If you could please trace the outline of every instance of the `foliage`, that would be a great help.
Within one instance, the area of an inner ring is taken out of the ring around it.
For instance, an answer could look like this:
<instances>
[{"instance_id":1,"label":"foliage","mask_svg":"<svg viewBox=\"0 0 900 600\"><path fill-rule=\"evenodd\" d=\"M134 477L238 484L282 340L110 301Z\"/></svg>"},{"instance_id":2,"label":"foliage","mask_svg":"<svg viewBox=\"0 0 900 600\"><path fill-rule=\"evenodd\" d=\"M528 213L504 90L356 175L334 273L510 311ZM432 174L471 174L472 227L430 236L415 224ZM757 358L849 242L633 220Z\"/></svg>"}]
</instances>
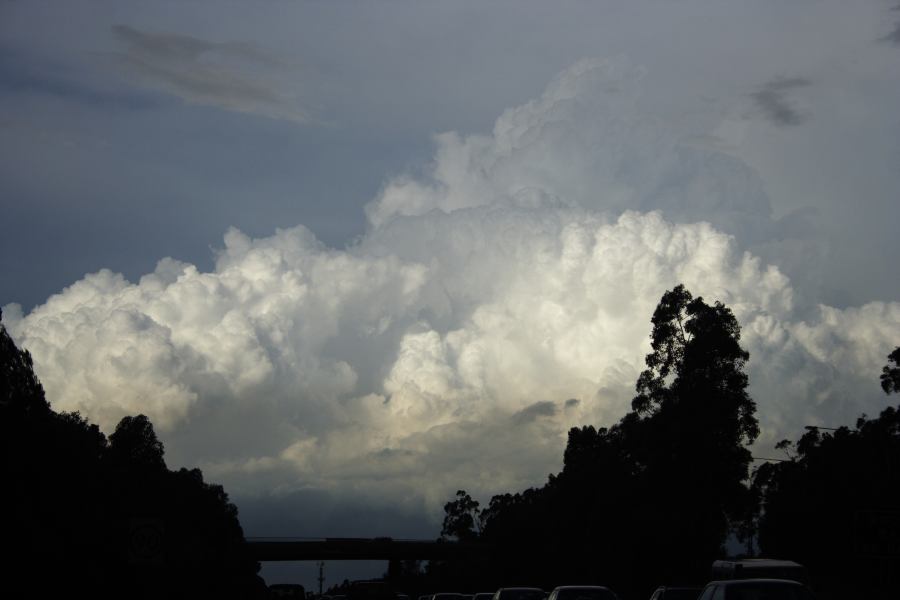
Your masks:
<instances>
[{"instance_id":1,"label":"foliage","mask_svg":"<svg viewBox=\"0 0 900 600\"><path fill-rule=\"evenodd\" d=\"M24 596L23 588L40 584L40 595L67 596L83 594L92 597L193 597L250 598L265 592L265 585L256 574L260 567L249 554L237 516L237 510L221 486L205 483L199 469L170 472L164 464L163 449L147 416L124 417L109 438L77 413L55 413L47 402L27 351L19 350L0 323L0 478L5 486L0 498L0 513L4 520L4 547L9 575L0 582L0 594L10 597ZM153 523L162 538L156 553L149 557L136 555L132 543L137 524ZM53 569L54 577L46 578L46 569Z\"/></svg>"},{"instance_id":2,"label":"foliage","mask_svg":"<svg viewBox=\"0 0 900 600\"><path fill-rule=\"evenodd\" d=\"M133 469L149 469L164 470L166 466L163 456L164 452L163 444L157 438L151 422L145 415L123 417L109 438L110 445L107 454L108 460L115 466Z\"/></svg>"},{"instance_id":3,"label":"foliage","mask_svg":"<svg viewBox=\"0 0 900 600\"><path fill-rule=\"evenodd\" d=\"M481 513L483 539L497 548L490 571L499 582L513 580L548 587L561 580L601 581L626 594L644 594L651 583L699 581L706 577L711 561L719 555L731 523L746 518L753 499L745 485L751 456L745 446L759 434L754 402L747 393L748 380L744 370L750 355L740 346L740 327L730 310L720 303L710 306L680 285L664 294L652 317L651 352L646 358L647 369L638 377L632 411L609 428L582 427L570 429L562 473L550 477L546 485L519 493L496 495ZM456 501L447 504L444 535L459 529L465 536L473 530L468 495L458 491Z\"/></svg>"},{"instance_id":4,"label":"foliage","mask_svg":"<svg viewBox=\"0 0 900 600\"><path fill-rule=\"evenodd\" d=\"M441 534L442 539L455 539L459 541L471 541L480 535L481 528L479 502L475 501L463 490L457 490L456 499L445 504L444 508L445 514Z\"/></svg>"},{"instance_id":5,"label":"foliage","mask_svg":"<svg viewBox=\"0 0 900 600\"><path fill-rule=\"evenodd\" d=\"M647 369L640 374L636 386L637 394L632 403L633 410L640 415L655 415L667 410L675 410L686 404L698 404L699 412L708 414L726 428L727 444L752 443L760 433L755 415L755 403L747 395L748 377L743 371L750 354L740 347L740 326L730 310L719 302L712 306L705 303L701 297L695 298L680 284L672 290L665 292L652 317L651 353L646 356Z\"/></svg>"},{"instance_id":6,"label":"foliage","mask_svg":"<svg viewBox=\"0 0 900 600\"><path fill-rule=\"evenodd\" d=\"M888 355L888 364L884 366L880 377L883 390L888 394L892 392L900 393L900 345Z\"/></svg>"},{"instance_id":7,"label":"foliage","mask_svg":"<svg viewBox=\"0 0 900 600\"><path fill-rule=\"evenodd\" d=\"M33 362L29 352L18 348L8 334L4 326L0 323L0 390L0 410L5 419L10 419L16 416L21 418L28 414L46 415L49 411L49 405L45 399L44 390L33 371ZM2 311L0 311L0 319L2 319Z\"/></svg>"},{"instance_id":8,"label":"foliage","mask_svg":"<svg viewBox=\"0 0 900 600\"><path fill-rule=\"evenodd\" d=\"M900 559L886 532L900 513L900 410L888 407L875 420L860 416L854 427L842 427L830 432L812 428L791 446L796 454L791 461L761 465L754 474L753 485L762 500L762 510L759 520L759 543L763 553L774 556L788 556L810 567L817 587L826 592L823 597L877 597L876 588L885 583L883 574L876 572L881 568L896 573L900 572ZM892 585L900 584L896 578Z\"/></svg>"}]
</instances>

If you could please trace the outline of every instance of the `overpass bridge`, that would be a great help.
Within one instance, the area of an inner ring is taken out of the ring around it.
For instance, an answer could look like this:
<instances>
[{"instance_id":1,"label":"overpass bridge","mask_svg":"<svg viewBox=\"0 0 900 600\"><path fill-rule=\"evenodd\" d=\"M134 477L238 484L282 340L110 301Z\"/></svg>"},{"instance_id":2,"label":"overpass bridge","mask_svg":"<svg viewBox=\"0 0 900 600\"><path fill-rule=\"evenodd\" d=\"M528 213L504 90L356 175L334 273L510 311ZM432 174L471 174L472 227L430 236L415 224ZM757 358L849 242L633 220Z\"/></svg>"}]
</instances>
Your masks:
<instances>
[{"instance_id":1,"label":"overpass bridge","mask_svg":"<svg viewBox=\"0 0 900 600\"><path fill-rule=\"evenodd\" d=\"M491 546L483 543L438 541L432 540L412 540L385 538L251 538L246 538L253 556L258 561L323 561L346 560L460 560L478 559L490 555Z\"/></svg>"}]
</instances>

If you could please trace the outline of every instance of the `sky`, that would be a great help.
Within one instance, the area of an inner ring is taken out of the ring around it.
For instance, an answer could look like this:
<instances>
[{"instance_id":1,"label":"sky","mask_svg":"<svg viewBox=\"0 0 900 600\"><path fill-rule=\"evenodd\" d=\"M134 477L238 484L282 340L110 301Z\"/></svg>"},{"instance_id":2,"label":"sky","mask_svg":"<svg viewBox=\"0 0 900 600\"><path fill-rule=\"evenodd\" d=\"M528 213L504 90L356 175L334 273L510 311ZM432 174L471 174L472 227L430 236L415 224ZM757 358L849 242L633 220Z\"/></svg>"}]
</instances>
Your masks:
<instances>
[{"instance_id":1,"label":"sky","mask_svg":"<svg viewBox=\"0 0 900 600\"><path fill-rule=\"evenodd\" d=\"M80 412L109 433L124 415L147 413L164 443L169 467L196 466L230 493L248 536L385 536L429 539L439 533L443 504L461 487L479 499L540 484L560 469L566 433L573 425L609 426L626 412L649 345L650 316L662 293L678 284L732 308L741 323L762 433L753 453L770 457L777 440L798 437L806 425L839 426L888 406L877 379L888 353L900 343L900 235L900 6L884 0L666 0L523 2L79 1L1 0L0 7L0 306L10 335L30 353L54 409ZM313 586L312 565L265 565L269 582L293 578ZM384 565L368 563L353 570L379 575ZM352 571L334 564L328 583Z\"/></svg>"}]
</instances>

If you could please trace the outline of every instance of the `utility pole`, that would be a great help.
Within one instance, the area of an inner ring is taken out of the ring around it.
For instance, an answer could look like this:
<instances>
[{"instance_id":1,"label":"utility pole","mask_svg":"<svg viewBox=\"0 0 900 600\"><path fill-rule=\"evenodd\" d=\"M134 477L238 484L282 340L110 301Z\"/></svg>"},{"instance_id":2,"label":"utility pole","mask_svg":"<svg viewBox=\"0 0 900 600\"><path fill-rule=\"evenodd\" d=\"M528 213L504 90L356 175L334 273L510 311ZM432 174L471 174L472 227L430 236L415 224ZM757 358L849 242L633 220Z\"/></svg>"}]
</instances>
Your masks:
<instances>
[{"instance_id":1,"label":"utility pole","mask_svg":"<svg viewBox=\"0 0 900 600\"><path fill-rule=\"evenodd\" d=\"M318 561L318 566L319 570L318 577L319 592L319 596L323 595L324 572L324 568L325 562L323 561Z\"/></svg>"}]
</instances>

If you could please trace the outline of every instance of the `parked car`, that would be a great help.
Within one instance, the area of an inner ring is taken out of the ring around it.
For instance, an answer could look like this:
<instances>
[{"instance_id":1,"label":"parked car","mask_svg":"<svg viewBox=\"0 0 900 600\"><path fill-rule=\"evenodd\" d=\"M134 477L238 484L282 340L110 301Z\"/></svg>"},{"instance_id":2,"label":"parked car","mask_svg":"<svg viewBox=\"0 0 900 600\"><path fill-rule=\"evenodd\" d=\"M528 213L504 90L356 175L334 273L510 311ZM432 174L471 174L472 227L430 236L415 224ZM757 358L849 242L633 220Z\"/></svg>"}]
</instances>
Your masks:
<instances>
[{"instance_id":1,"label":"parked car","mask_svg":"<svg viewBox=\"0 0 900 600\"><path fill-rule=\"evenodd\" d=\"M605 586L558 586L549 595L548 600L619 600L614 592Z\"/></svg>"},{"instance_id":2,"label":"parked car","mask_svg":"<svg viewBox=\"0 0 900 600\"><path fill-rule=\"evenodd\" d=\"M712 580L719 580L762 578L785 579L808 584L808 579L805 567L793 561L762 558L748 558L750 559L717 560L712 563Z\"/></svg>"},{"instance_id":3,"label":"parked car","mask_svg":"<svg viewBox=\"0 0 900 600\"><path fill-rule=\"evenodd\" d=\"M466 600L467 596L463 594L459 593L435 593L431 598L431 600Z\"/></svg>"},{"instance_id":4,"label":"parked car","mask_svg":"<svg viewBox=\"0 0 900 600\"><path fill-rule=\"evenodd\" d=\"M394 592L386 582L375 580L370 581L352 581L347 594L347 600L394 600Z\"/></svg>"},{"instance_id":5,"label":"parked car","mask_svg":"<svg viewBox=\"0 0 900 600\"><path fill-rule=\"evenodd\" d=\"M697 600L815 600L815 597L809 588L797 581L780 579L745 579L743 580L731 580L715 581L708 583Z\"/></svg>"},{"instance_id":6,"label":"parked car","mask_svg":"<svg viewBox=\"0 0 900 600\"><path fill-rule=\"evenodd\" d=\"M272 584L268 586L269 591L271 596L275 598L283 598L305 600L306 598L306 593L304 587L299 584L280 583L278 584Z\"/></svg>"},{"instance_id":7,"label":"parked car","mask_svg":"<svg viewBox=\"0 0 900 600\"><path fill-rule=\"evenodd\" d=\"M492 600L494 593L476 593L473 598L473 600Z\"/></svg>"},{"instance_id":8,"label":"parked car","mask_svg":"<svg viewBox=\"0 0 900 600\"><path fill-rule=\"evenodd\" d=\"M545 591L539 588L523 587L511 587L507 588L501 588L496 591L493 596L493 600L544 600L547 595Z\"/></svg>"},{"instance_id":9,"label":"parked car","mask_svg":"<svg viewBox=\"0 0 900 600\"><path fill-rule=\"evenodd\" d=\"M696 587L684 586L659 586L651 596L649 600L697 600L703 590L701 586Z\"/></svg>"}]
</instances>

